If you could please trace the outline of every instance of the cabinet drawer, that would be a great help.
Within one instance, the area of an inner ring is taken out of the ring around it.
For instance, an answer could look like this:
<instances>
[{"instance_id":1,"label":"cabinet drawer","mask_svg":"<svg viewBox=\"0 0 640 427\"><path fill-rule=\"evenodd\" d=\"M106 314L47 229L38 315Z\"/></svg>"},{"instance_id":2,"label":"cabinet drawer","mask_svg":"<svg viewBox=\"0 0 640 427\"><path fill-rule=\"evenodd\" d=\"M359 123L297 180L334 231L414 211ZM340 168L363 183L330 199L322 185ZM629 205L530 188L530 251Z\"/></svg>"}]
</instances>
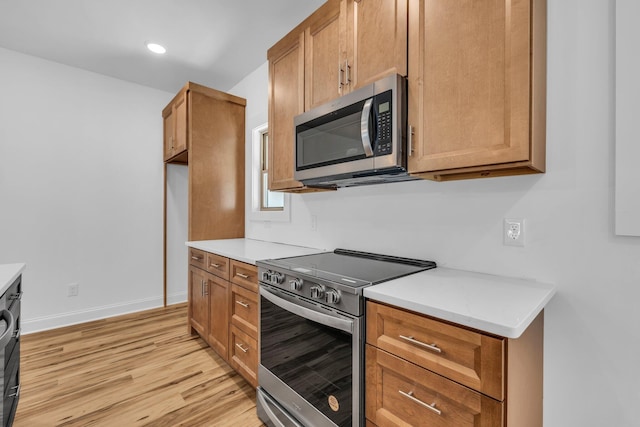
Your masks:
<instances>
[{"instance_id":1,"label":"cabinet drawer","mask_svg":"<svg viewBox=\"0 0 640 427\"><path fill-rule=\"evenodd\" d=\"M257 267L254 265L241 262L235 260L231 260L231 282L239 285L257 293L258 291L258 284Z\"/></svg>"},{"instance_id":2,"label":"cabinet drawer","mask_svg":"<svg viewBox=\"0 0 640 427\"><path fill-rule=\"evenodd\" d=\"M257 339L258 307L258 300L257 293L237 285L233 283L232 287L231 310L231 323L241 329L252 337Z\"/></svg>"},{"instance_id":3,"label":"cabinet drawer","mask_svg":"<svg viewBox=\"0 0 640 427\"><path fill-rule=\"evenodd\" d=\"M257 387L257 369L258 361L257 340L251 337L235 326L231 324L230 329L230 358L232 367L244 377L253 387Z\"/></svg>"},{"instance_id":4,"label":"cabinet drawer","mask_svg":"<svg viewBox=\"0 0 640 427\"><path fill-rule=\"evenodd\" d=\"M369 301L367 305L367 343L394 354L409 361L501 401L504 399L504 340L451 325L417 314Z\"/></svg>"},{"instance_id":5,"label":"cabinet drawer","mask_svg":"<svg viewBox=\"0 0 640 427\"><path fill-rule=\"evenodd\" d=\"M206 269L211 273L226 280L229 280L229 258L224 257L216 254L208 253L207 254Z\"/></svg>"},{"instance_id":6,"label":"cabinet drawer","mask_svg":"<svg viewBox=\"0 0 640 427\"><path fill-rule=\"evenodd\" d=\"M189 248L189 264L197 267L205 270L206 256L206 252L193 248Z\"/></svg>"},{"instance_id":7,"label":"cabinet drawer","mask_svg":"<svg viewBox=\"0 0 640 427\"><path fill-rule=\"evenodd\" d=\"M366 352L366 417L380 427L404 425L438 427L452 426L463 427L499 427L504 425L503 403L500 402L388 353L367 345Z\"/></svg>"}]
</instances>

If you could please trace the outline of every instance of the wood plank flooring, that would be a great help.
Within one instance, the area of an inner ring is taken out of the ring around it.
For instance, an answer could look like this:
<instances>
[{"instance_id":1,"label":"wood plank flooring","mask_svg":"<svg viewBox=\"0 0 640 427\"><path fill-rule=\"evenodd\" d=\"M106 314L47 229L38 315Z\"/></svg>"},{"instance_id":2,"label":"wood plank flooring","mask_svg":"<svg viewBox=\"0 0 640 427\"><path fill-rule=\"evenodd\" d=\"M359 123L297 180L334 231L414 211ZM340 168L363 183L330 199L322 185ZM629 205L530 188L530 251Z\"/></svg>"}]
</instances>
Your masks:
<instances>
[{"instance_id":1,"label":"wood plank flooring","mask_svg":"<svg viewBox=\"0 0 640 427\"><path fill-rule=\"evenodd\" d=\"M23 336L21 340L21 394L14 427L65 426L188 426L253 427L263 426L255 414L255 390L198 337L191 336L187 331L187 312L186 303Z\"/></svg>"}]
</instances>

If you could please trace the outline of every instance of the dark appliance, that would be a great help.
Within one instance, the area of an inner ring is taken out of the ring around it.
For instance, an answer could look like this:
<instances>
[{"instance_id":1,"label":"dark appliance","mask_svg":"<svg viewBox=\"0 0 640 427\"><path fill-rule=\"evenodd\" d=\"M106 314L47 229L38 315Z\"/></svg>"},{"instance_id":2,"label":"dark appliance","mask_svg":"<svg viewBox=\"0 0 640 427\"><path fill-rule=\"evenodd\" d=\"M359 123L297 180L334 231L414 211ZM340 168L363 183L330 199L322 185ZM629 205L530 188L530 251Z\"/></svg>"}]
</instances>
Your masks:
<instances>
[{"instance_id":1,"label":"dark appliance","mask_svg":"<svg viewBox=\"0 0 640 427\"><path fill-rule=\"evenodd\" d=\"M0 367L0 387L3 397L3 403L1 411L1 426L6 427L12 426L19 399L20 391L19 371L20 359L20 310L22 293L21 276L19 276L0 297L0 359L3 363Z\"/></svg>"},{"instance_id":2,"label":"dark appliance","mask_svg":"<svg viewBox=\"0 0 640 427\"><path fill-rule=\"evenodd\" d=\"M298 426L315 427L364 426L364 304L363 289L368 286L436 267L434 262L339 249L335 251L295 257L257 261L260 284L260 360L258 370L257 411L261 420L270 427Z\"/></svg>"},{"instance_id":3,"label":"dark appliance","mask_svg":"<svg viewBox=\"0 0 640 427\"><path fill-rule=\"evenodd\" d=\"M407 174L406 110L406 79L399 75L391 75L387 77L304 113L294 118L295 144L295 163L294 178L309 186L322 187L341 187L417 179Z\"/></svg>"}]
</instances>

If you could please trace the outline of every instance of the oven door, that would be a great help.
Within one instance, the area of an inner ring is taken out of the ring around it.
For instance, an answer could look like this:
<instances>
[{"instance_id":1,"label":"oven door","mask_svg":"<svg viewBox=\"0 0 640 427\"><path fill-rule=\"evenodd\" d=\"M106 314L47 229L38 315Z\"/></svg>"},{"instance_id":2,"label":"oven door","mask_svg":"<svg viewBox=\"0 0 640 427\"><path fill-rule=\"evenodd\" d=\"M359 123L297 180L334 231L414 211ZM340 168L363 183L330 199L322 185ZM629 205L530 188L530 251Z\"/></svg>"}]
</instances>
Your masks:
<instances>
[{"instance_id":1,"label":"oven door","mask_svg":"<svg viewBox=\"0 0 640 427\"><path fill-rule=\"evenodd\" d=\"M303 425L318 427L325 426L359 426L363 420L362 389L363 372L362 355L363 336L362 318L352 317L274 287L260 283L260 362L258 376L260 388ZM271 419L271 425L283 425Z\"/></svg>"}]
</instances>

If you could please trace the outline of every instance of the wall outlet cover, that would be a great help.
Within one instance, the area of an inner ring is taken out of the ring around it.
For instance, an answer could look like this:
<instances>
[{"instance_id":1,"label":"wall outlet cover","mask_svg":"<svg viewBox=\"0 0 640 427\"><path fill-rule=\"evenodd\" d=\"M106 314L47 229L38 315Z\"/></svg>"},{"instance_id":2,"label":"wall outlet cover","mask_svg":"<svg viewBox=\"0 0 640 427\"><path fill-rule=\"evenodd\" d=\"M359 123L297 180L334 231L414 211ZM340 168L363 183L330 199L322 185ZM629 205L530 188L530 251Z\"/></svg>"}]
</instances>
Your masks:
<instances>
[{"instance_id":1,"label":"wall outlet cover","mask_svg":"<svg viewBox=\"0 0 640 427\"><path fill-rule=\"evenodd\" d=\"M525 245L525 220L522 218L505 218L503 225L503 244L510 246L519 246L521 247Z\"/></svg>"}]
</instances>

